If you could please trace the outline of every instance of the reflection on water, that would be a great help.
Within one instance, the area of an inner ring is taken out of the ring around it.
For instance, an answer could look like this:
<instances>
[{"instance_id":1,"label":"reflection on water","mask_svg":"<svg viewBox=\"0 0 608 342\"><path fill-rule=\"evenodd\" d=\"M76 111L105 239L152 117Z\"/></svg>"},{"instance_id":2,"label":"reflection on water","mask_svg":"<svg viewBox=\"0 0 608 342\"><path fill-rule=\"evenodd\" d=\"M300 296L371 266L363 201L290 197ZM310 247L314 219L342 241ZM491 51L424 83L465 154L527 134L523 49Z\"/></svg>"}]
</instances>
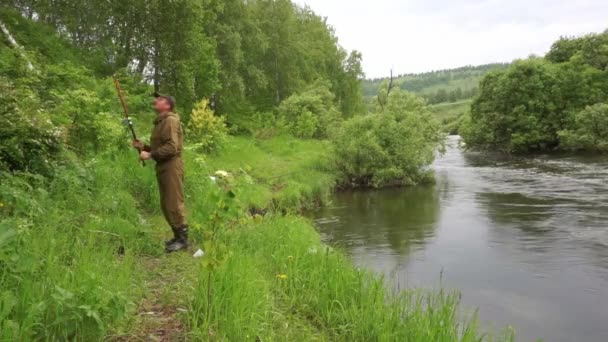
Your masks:
<instances>
[{"instance_id":1,"label":"reflection on water","mask_svg":"<svg viewBox=\"0 0 608 342\"><path fill-rule=\"evenodd\" d=\"M428 239L434 236L434 231L439 213L439 201L437 193L421 188L414 188L405 190L392 189L384 191L364 192L349 192L337 194L334 202L335 206L321 210L316 215L321 218L317 223L333 225L333 229L325 236L326 240L335 245L346 243L351 247L355 246L362 247L368 250L387 249L396 255L407 254L412 246L423 244Z\"/></svg>"},{"instance_id":2,"label":"reflection on water","mask_svg":"<svg viewBox=\"0 0 608 342\"><path fill-rule=\"evenodd\" d=\"M460 290L463 295L463 304L468 312L478 307L481 322L488 330L499 329L509 324L515 327L519 341L529 341L540 338L550 341L608 341L608 219L608 158L599 156L572 157L564 156L510 157L499 155L465 152L458 148L458 137L452 137L448 142L448 152L434 163L437 181L436 186L365 192L350 192L337 194L331 206L313 214L321 233L329 243L343 247L357 264L388 275L400 286L437 287L443 271L443 286Z\"/></svg>"}]
</instances>

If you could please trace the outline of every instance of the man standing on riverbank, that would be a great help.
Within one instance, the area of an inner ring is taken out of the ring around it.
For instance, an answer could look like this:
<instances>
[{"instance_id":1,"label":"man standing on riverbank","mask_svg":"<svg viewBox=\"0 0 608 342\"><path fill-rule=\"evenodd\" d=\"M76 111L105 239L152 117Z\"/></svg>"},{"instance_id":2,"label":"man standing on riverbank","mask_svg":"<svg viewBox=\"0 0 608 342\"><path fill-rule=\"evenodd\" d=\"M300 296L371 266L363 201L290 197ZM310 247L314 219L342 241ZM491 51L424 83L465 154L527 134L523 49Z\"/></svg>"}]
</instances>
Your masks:
<instances>
[{"instance_id":1,"label":"man standing on riverbank","mask_svg":"<svg viewBox=\"0 0 608 342\"><path fill-rule=\"evenodd\" d=\"M140 160L146 160L153 159L156 163L156 174L159 187L161 209L174 234L174 238L166 242L166 252L169 253L187 249L188 245L188 227L185 220L184 192L183 188L184 174L184 165L182 157L183 145L183 131L179 115L174 113L175 101L173 97L157 95L154 104L154 109L157 113L149 145L145 145L140 140L133 141L133 146L140 150Z\"/></svg>"}]
</instances>

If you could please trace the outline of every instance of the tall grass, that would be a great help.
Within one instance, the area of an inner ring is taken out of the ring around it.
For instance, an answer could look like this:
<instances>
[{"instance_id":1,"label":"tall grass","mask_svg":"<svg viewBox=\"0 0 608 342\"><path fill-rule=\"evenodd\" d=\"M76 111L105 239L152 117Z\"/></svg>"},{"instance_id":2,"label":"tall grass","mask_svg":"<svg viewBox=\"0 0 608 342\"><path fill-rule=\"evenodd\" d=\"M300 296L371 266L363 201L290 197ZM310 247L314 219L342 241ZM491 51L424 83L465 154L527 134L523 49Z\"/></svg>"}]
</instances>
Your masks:
<instances>
[{"instance_id":1,"label":"tall grass","mask_svg":"<svg viewBox=\"0 0 608 342\"><path fill-rule=\"evenodd\" d=\"M205 225L215 205L212 195L216 186L208 177L219 169L230 171L235 179L240 218L219 233L218 239L230 249L227 261L210 274L203 264L187 255L162 258L162 236L169 232L160 218L154 170L139 167L131 150L102 155L84 164L74 163L58 168L53 181L25 175L1 175L0 191L0 341L61 340L93 341L133 333L136 313L144 295L151 291L144 260L152 259L168 265L162 270L176 274L154 274L181 279L180 290L165 296L180 296L180 303L187 303L187 313L182 317L187 328L183 338L190 340L287 340L468 341L481 339L473 320L464 325L457 319L458 295L439 292L409 291L395 294L376 276L353 267L344 255L323 245L311 224L291 213L327 200L335 183L330 168L324 162L328 150L323 142L279 138L263 141L231 137L219 154L203 157L190 151L186 153L187 216L193 225ZM212 299L210 308L206 297L210 278ZM199 246L202 236L194 233L194 245ZM180 268L171 267L175 257L179 258Z\"/></svg>"},{"instance_id":2,"label":"tall grass","mask_svg":"<svg viewBox=\"0 0 608 342\"><path fill-rule=\"evenodd\" d=\"M215 170L227 170L238 176L250 177L250 182L240 182L241 200L261 208L269 207L274 210L295 212L308 207L322 203L328 199L333 189L335 182L335 177L331 171L331 166L327 164L329 149L325 142L316 140L302 140L286 137L280 137L268 140L256 140L244 137L232 137L225 145L219 154L208 158L204 164L207 168L206 172L211 173Z\"/></svg>"},{"instance_id":3,"label":"tall grass","mask_svg":"<svg viewBox=\"0 0 608 342\"><path fill-rule=\"evenodd\" d=\"M233 253L225 267L216 270L212 279L213 299L210 318L204 315L208 308L205 296L200 295L207 287L207 271L200 267L197 289L193 294L188 316L192 339L208 338L210 333L221 340L253 340L256 336L263 340L307 340L312 339L350 341L480 341L474 317L464 324L457 317L459 294L452 293L412 290L396 293L389 289L382 279L366 271L354 268L344 255L322 244L317 233L306 220L292 216L271 216L259 222L253 220L248 224L226 232L223 236Z\"/></svg>"},{"instance_id":4,"label":"tall grass","mask_svg":"<svg viewBox=\"0 0 608 342\"><path fill-rule=\"evenodd\" d=\"M12 341L73 339L88 340L103 336L109 326L125 318L135 308L135 300L141 293L140 280L142 276L138 266L138 258L143 253L156 253L157 249L148 237L151 228L143 218L139 205L154 195L151 187L142 185L141 178L145 178L144 172L133 165L131 158L120 154L114 157L106 157L80 166L75 163L57 170L56 177L50 181L39 179L35 181L19 176L3 175L0 187L0 196L2 220L0 226L0 261L0 340Z\"/></svg>"}]
</instances>

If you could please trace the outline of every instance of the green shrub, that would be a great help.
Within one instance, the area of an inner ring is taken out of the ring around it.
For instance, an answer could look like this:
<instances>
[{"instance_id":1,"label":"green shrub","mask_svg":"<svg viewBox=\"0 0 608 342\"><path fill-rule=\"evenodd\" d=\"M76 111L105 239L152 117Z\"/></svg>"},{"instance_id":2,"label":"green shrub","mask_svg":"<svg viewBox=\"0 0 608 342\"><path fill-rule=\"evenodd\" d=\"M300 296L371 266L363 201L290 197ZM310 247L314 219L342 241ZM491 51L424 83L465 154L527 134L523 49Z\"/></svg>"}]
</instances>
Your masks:
<instances>
[{"instance_id":1,"label":"green shrub","mask_svg":"<svg viewBox=\"0 0 608 342\"><path fill-rule=\"evenodd\" d=\"M340 119L340 113L334 104L335 96L330 90L327 82L318 81L302 92L293 95L281 103L278 109L280 123L293 135L300 138L324 138L328 137L329 129L337 123Z\"/></svg>"},{"instance_id":2,"label":"green shrub","mask_svg":"<svg viewBox=\"0 0 608 342\"><path fill-rule=\"evenodd\" d=\"M256 138L263 139L269 139L278 136L283 132L279 124L278 126L276 122L277 120L276 115L272 112L259 112L253 114L250 119L250 131Z\"/></svg>"},{"instance_id":3,"label":"green shrub","mask_svg":"<svg viewBox=\"0 0 608 342\"><path fill-rule=\"evenodd\" d=\"M44 174L51 174L51 163L60 154L62 147L59 131L53 126L47 113L36 109L36 95L25 89L15 89L9 81L0 77L0 123L0 169L7 171L25 171Z\"/></svg>"},{"instance_id":4,"label":"green shrub","mask_svg":"<svg viewBox=\"0 0 608 342\"><path fill-rule=\"evenodd\" d=\"M228 130L226 126L224 117L214 115L214 111L209 108L209 101L205 99L196 104L191 114L187 129L187 139L194 144L195 149L205 152L209 152L216 151L227 136Z\"/></svg>"},{"instance_id":5,"label":"green shrub","mask_svg":"<svg viewBox=\"0 0 608 342\"><path fill-rule=\"evenodd\" d=\"M345 122L332 138L333 148L336 166L341 175L342 182L349 185L370 187L378 187L390 185L404 185L417 183L425 179L425 167L432 163L436 150L441 146L443 138L438 125L422 100L411 94L396 89L390 96L388 102L381 112L371 115L355 117Z\"/></svg>"},{"instance_id":6,"label":"green shrub","mask_svg":"<svg viewBox=\"0 0 608 342\"><path fill-rule=\"evenodd\" d=\"M574 115L574 129L560 131L559 134L561 141L561 147L573 150L594 150L608 152L608 104L598 104L590 106Z\"/></svg>"},{"instance_id":7,"label":"green shrub","mask_svg":"<svg viewBox=\"0 0 608 342\"><path fill-rule=\"evenodd\" d=\"M104 150L113 150L120 146L128 146L124 142L126 139L124 128L120 126L120 117L117 113L114 117L108 110L109 106L107 98L100 98L96 92L85 89L71 90L64 93L56 95L58 106L53 110L69 120L63 125L66 129L65 141L69 148L81 155L91 155Z\"/></svg>"}]
</instances>

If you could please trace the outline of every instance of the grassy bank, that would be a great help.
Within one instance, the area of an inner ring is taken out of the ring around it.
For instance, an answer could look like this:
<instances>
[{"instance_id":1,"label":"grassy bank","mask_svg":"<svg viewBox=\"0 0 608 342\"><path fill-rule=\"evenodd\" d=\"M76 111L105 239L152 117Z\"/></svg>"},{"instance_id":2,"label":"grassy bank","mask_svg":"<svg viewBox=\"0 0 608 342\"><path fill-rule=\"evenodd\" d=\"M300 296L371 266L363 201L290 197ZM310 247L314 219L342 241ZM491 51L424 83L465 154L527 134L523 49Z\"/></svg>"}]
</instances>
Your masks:
<instances>
[{"instance_id":1,"label":"grassy bank","mask_svg":"<svg viewBox=\"0 0 608 342\"><path fill-rule=\"evenodd\" d=\"M441 123L443 131L449 134L458 134L463 117L470 112L471 100L462 101L453 103L446 103L430 106L430 110Z\"/></svg>"},{"instance_id":2,"label":"grassy bank","mask_svg":"<svg viewBox=\"0 0 608 342\"><path fill-rule=\"evenodd\" d=\"M356 269L342 254L323 245L311 223L294 215L299 209L326 201L334 186L332 174L323 161L328 150L323 142L279 138L263 141L232 136L217 155L201 157L192 151L187 152L187 203L196 246L202 246L210 215L216 210L218 189L208 176L218 169L229 171L234 179L235 206L239 214L219 230L215 239L228 249L225 260L214 268L188 254L162 255L162 239L168 233L157 208L158 198L153 170L138 166L131 150L101 156L79 168L65 167L54 181L33 188L18 177L4 175L0 189L2 232L0 236L0 340L146 340L152 337L163 340L315 340L342 340L477 341L481 337L474 324L461 324L457 318L458 295L411 290L398 294L391 293L380 279L366 271Z\"/></svg>"}]
</instances>

